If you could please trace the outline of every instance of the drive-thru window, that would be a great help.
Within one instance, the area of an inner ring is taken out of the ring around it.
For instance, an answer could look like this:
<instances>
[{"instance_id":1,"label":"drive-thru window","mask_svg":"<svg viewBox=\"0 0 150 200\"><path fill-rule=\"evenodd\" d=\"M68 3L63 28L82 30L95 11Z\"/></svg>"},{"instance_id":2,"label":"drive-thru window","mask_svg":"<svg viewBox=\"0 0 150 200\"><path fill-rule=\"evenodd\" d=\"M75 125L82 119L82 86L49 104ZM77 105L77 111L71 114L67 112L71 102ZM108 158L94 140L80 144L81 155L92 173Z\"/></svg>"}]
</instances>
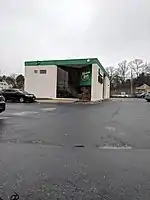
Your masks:
<instances>
[{"instance_id":1,"label":"drive-thru window","mask_svg":"<svg viewBox=\"0 0 150 200\"><path fill-rule=\"evenodd\" d=\"M109 98L110 94L110 84L109 77L107 73L97 58L92 58L90 59L82 59L62 60L58 60L36 61L29 61L25 62L25 90L36 95L37 98L54 98L52 99L61 98L72 98L95 101Z\"/></svg>"}]
</instances>

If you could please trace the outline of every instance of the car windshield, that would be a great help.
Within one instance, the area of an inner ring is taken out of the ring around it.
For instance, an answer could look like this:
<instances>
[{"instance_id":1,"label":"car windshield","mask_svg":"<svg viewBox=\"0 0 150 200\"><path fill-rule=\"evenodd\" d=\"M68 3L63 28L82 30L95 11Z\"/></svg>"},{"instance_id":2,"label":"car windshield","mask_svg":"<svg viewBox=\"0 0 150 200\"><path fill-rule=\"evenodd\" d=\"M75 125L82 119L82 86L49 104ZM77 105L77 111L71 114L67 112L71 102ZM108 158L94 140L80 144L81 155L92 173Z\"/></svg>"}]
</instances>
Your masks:
<instances>
[{"instance_id":1,"label":"car windshield","mask_svg":"<svg viewBox=\"0 0 150 200\"><path fill-rule=\"evenodd\" d=\"M26 94L30 94L29 93L23 90L17 90L17 91L26 95Z\"/></svg>"}]
</instances>

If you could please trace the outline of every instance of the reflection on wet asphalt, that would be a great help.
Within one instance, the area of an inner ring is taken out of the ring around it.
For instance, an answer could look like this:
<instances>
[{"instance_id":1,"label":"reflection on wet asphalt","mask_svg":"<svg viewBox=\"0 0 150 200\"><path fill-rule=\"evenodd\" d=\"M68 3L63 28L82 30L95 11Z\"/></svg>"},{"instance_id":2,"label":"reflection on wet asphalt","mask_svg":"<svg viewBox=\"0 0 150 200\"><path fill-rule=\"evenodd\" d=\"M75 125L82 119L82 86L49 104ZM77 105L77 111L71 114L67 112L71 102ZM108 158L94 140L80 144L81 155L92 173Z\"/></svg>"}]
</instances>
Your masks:
<instances>
[{"instance_id":1,"label":"reflection on wet asphalt","mask_svg":"<svg viewBox=\"0 0 150 200\"><path fill-rule=\"evenodd\" d=\"M1 137L5 132L6 127L5 120L6 119L8 118L0 118L0 140L1 138Z\"/></svg>"},{"instance_id":2,"label":"reflection on wet asphalt","mask_svg":"<svg viewBox=\"0 0 150 200\"><path fill-rule=\"evenodd\" d=\"M20 195L20 199L99 199L115 199L127 200L140 199L149 200L150 182L149 178L150 168L150 161L149 157L150 149L150 130L149 121L150 111L149 104L143 100L142 101L134 100L125 100L123 101L108 101L97 105L57 104L14 104L8 103L6 112L0 114L0 195L6 199L15 191Z\"/></svg>"}]
</instances>

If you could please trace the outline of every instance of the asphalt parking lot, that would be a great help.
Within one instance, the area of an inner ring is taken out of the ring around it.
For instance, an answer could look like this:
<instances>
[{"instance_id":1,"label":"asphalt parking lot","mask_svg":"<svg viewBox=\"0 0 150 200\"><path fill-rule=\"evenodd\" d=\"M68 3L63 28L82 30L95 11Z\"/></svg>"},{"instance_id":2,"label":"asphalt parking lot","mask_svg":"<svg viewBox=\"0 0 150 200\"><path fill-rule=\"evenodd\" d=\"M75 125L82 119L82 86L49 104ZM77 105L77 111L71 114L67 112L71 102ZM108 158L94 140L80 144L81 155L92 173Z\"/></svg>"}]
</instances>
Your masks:
<instances>
[{"instance_id":1,"label":"asphalt parking lot","mask_svg":"<svg viewBox=\"0 0 150 200\"><path fill-rule=\"evenodd\" d=\"M150 153L150 104L143 100L131 99L113 99L113 100L94 105L63 104L29 103L24 104L14 103L8 103L6 111L0 114L0 196L6 199L15 191L20 195L20 199L75 199L102 199L107 200L111 199L116 200L116 199L127 200L140 199L149 200L150 196L150 161L149 157Z\"/></svg>"}]
</instances>

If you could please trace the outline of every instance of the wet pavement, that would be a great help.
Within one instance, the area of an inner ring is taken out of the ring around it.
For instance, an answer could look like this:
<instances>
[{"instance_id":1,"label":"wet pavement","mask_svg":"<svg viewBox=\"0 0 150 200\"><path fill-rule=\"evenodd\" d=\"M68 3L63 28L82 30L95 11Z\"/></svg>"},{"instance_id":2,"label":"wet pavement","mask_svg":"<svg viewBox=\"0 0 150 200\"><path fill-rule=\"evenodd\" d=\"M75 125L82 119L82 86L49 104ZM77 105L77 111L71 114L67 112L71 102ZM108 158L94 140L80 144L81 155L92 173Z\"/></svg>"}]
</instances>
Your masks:
<instances>
[{"instance_id":1,"label":"wet pavement","mask_svg":"<svg viewBox=\"0 0 150 200\"><path fill-rule=\"evenodd\" d=\"M6 112L0 114L0 196L6 199L13 194L14 191L20 195L20 199L42 199L78 200L82 199L89 200L95 199L99 200L131 200L135 199L150 200L150 104L143 100L129 99L115 100L105 102L95 105L59 104L33 103L35 104L22 104L8 103Z\"/></svg>"}]
</instances>

